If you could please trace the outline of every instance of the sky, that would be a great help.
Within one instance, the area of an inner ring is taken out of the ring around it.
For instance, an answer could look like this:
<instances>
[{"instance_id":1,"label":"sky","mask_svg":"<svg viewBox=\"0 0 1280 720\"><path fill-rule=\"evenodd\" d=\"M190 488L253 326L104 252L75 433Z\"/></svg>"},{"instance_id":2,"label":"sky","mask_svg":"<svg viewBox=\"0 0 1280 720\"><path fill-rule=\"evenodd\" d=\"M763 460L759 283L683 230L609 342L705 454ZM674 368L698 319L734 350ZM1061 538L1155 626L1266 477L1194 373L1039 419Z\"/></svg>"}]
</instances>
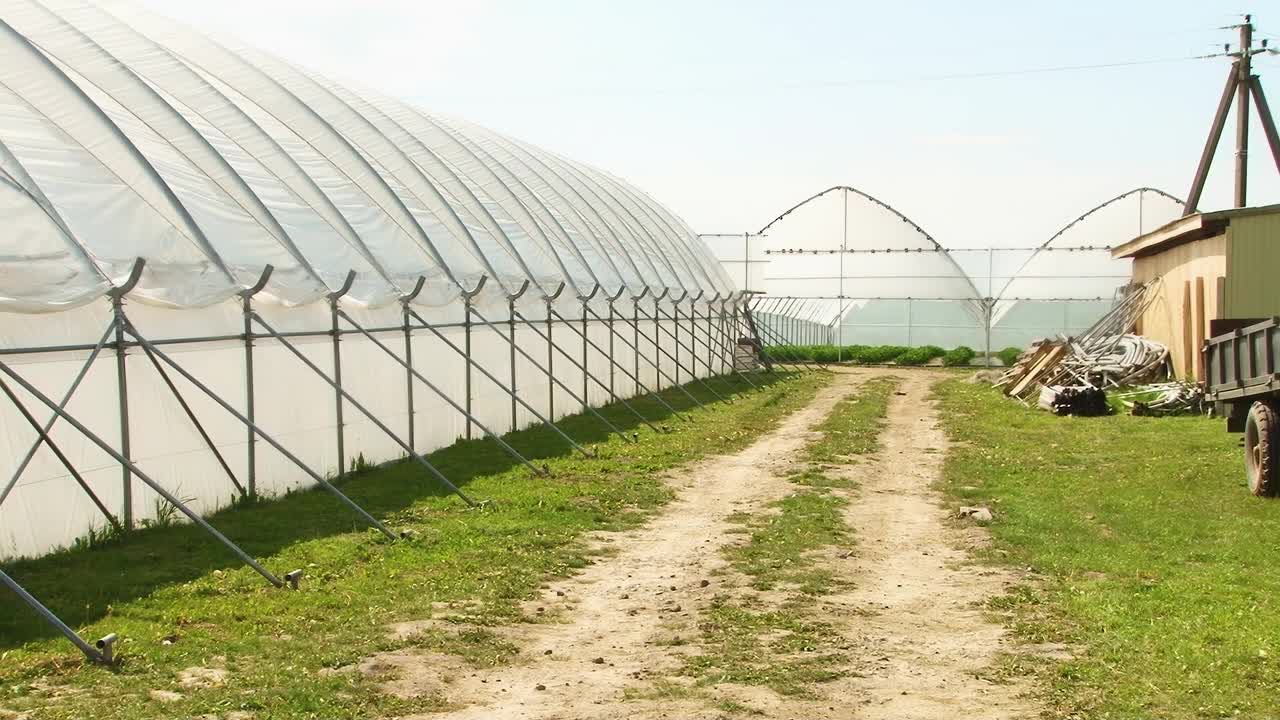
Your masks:
<instances>
[{"instance_id":1,"label":"sky","mask_svg":"<svg viewBox=\"0 0 1280 720\"><path fill-rule=\"evenodd\" d=\"M1191 59L1220 51L1248 6L1214 0L1027 2L873 2L824 0L451 0L140 0L204 31L230 35L329 76L375 88L436 112L458 116L605 169L636 184L705 233L754 232L797 202L833 184L858 187L900 210L948 247L1038 244L1088 208L1129 189L1149 185L1185 197L1229 68L1225 58ZM1280 203L1280 181L1254 112L1250 160L1250 204ZM1200 207L1206 210L1231 206L1235 130L1232 113ZM1280 109L1280 56L1254 60L1274 106ZM1258 36L1280 45L1280 12L1255 14ZM1055 68L1115 64L1119 67L1051 71Z\"/></svg>"}]
</instances>

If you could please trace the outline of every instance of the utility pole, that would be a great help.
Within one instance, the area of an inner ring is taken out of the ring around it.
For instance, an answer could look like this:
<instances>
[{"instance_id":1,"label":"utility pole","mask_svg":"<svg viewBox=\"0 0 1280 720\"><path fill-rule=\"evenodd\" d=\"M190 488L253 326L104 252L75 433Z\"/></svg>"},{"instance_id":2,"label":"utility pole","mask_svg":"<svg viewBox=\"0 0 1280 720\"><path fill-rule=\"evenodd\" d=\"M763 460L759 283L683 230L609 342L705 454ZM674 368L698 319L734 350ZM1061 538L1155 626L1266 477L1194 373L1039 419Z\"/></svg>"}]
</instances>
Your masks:
<instances>
[{"instance_id":1,"label":"utility pole","mask_svg":"<svg viewBox=\"0 0 1280 720\"><path fill-rule=\"evenodd\" d=\"M1234 207L1241 208L1247 205L1247 176L1250 104L1251 100L1257 104L1259 116L1278 171L1280 171L1280 140L1261 85L1260 78L1252 73L1252 56L1277 52L1268 47L1265 38L1257 48L1253 46L1253 26L1251 15L1245 15L1243 23L1223 28L1239 30L1239 49L1232 52L1230 44L1224 45L1224 53L1204 57L1230 57L1234 60L1194 177L1184 210L1184 216L1197 212L1198 205L1211 164L1229 113L1232 99L1236 101L1237 119L1234 184Z\"/></svg>"}]
</instances>

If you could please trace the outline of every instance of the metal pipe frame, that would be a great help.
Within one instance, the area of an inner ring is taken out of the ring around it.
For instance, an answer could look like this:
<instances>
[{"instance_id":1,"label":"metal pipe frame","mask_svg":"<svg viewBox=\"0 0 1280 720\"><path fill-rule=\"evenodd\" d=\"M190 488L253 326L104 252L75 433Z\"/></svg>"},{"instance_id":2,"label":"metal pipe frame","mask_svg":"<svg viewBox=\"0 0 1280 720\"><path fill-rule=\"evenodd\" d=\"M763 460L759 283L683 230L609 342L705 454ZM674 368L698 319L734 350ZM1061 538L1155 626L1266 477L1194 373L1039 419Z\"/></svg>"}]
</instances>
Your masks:
<instances>
[{"instance_id":1,"label":"metal pipe frame","mask_svg":"<svg viewBox=\"0 0 1280 720\"><path fill-rule=\"evenodd\" d=\"M741 330L745 329L749 335L762 344L759 351L767 369L771 369L771 363L778 357L783 357L769 352L765 347L766 341L773 343L777 348L785 348L786 344L785 340L779 336L772 326L774 321L748 324L740 317L735 306L734 318L735 328ZM778 306L771 306L768 314L773 317L782 317L780 309L773 309ZM795 365L789 356L782 359L785 363Z\"/></svg>"},{"instance_id":2,"label":"metal pipe frame","mask_svg":"<svg viewBox=\"0 0 1280 720\"><path fill-rule=\"evenodd\" d=\"M408 441L411 447L416 448L415 406L414 402L415 385L412 371L413 365L411 314L410 303L418 296L425 285L426 276L420 276L412 292L400 298L401 305L405 355L406 376L405 389L408 415L407 419Z\"/></svg>"},{"instance_id":3,"label":"metal pipe frame","mask_svg":"<svg viewBox=\"0 0 1280 720\"><path fill-rule=\"evenodd\" d=\"M538 475L550 474L545 469L539 468L476 418L472 416L444 392L415 370L412 370L413 375L457 411L461 412L485 434L492 439L512 457ZM388 347L371 334L365 332L364 335L387 355L406 367L403 361ZM476 505L441 474L436 470L433 474L471 505ZM362 330L362 326L340 309L338 315L358 330ZM364 412L396 441L402 443L396 436L370 413ZM424 465L431 465L424 458L414 453ZM473 362L468 354L468 368ZM414 317L422 323L422 319L413 313ZM266 327L260 317L256 319ZM348 399L355 404L348 394Z\"/></svg>"},{"instance_id":4,"label":"metal pipe frame","mask_svg":"<svg viewBox=\"0 0 1280 720\"><path fill-rule=\"evenodd\" d=\"M818 368L799 357L790 354L780 355L768 352L764 346L763 339L758 331L763 328L764 335L771 337L778 347L787 347L785 341L778 337L775 330L762 324L757 324L747 320L750 316L750 309L744 306L744 316L741 320L742 325L749 333L762 340L761 353L771 361L775 361L781 356L781 363L793 366L799 365L808 370L817 370Z\"/></svg>"},{"instance_id":5,"label":"metal pipe frame","mask_svg":"<svg viewBox=\"0 0 1280 720\"><path fill-rule=\"evenodd\" d=\"M276 587L283 587L285 583L257 562L233 542L134 464L128 457L90 430L5 363L0 360L0 370L20 386L118 462L129 467L131 473L164 499L229 549L243 562L248 565ZM25 416L31 416L7 382L0 378L0 389ZM40 427L37 421L33 427Z\"/></svg>"},{"instance_id":6,"label":"metal pipe frame","mask_svg":"<svg viewBox=\"0 0 1280 720\"><path fill-rule=\"evenodd\" d=\"M510 428L513 433L518 427L518 411L517 398L518 384L515 347L512 342L509 351L509 362L510 380L508 388L504 388L510 396L511 400L510 411L511 415ZM527 292L530 282L526 279L517 292L507 296L509 315L508 325L510 337L514 338L516 334L516 322L514 310L516 301Z\"/></svg>"},{"instance_id":7,"label":"metal pipe frame","mask_svg":"<svg viewBox=\"0 0 1280 720\"><path fill-rule=\"evenodd\" d=\"M255 422L251 424L246 416L237 410L210 388L140 334L134 326L126 320L126 331L138 340L143 350L162 360L235 418L253 429L266 442L306 473L306 474L390 539L397 539L396 535L317 472L310 467L267 433ZM256 311L252 317L258 318Z\"/></svg>"},{"instance_id":8,"label":"metal pipe frame","mask_svg":"<svg viewBox=\"0 0 1280 720\"><path fill-rule=\"evenodd\" d=\"M650 288L646 285L638 296L633 297L632 302L632 308L633 322L632 326L634 343L633 346L633 362L634 372L633 381L635 382L634 393L638 395L640 391L640 354L638 349L640 341L639 320L638 301L650 293ZM657 376L655 372L655 380Z\"/></svg>"},{"instance_id":9,"label":"metal pipe frame","mask_svg":"<svg viewBox=\"0 0 1280 720\"><path fill-rule=\"evenodd\" d=\"M743 319L745 324L751 335L763 341L760 330L762 330L781 346L785 348L788 344L784 339L780 339L775 330L769 327L769 323L755 323L751 316L750 298L748 302L743 304L743 308L745 315ZM793 357L789 355L783 359L788 364L799 364L810 370L818 369L797 356ZM762 343L761 353L771 358L776 357L765 350ZM785 306L788 310L795 303L793 301Z\"/></svg>"},{"instance_id":10,"label":"metal pipe frame","mask_svg":"<svg viewBox=\"0 0 1280 720\"><path fill-rule=\"evenodd\" d=\"M565 390L574 400L582 402L582 398L578 397L566 384L554 375L550 369L542 366L526 351L519 347L514 337L502 336L509 344L513 352L517 352L547 376L553 386L558 386ZM616 434L626 442L635 442L594 408L588 404L586 409L604 424L612 433ZM549 420L543 420L549 425L555 427ZM530 325L536 330L536 325Z\"/></svg>"},{"instance_id":11,"label":"metal pipe frame","mask_svg":"<svg viewBox=\"0 0 1280 720\"><path fill-rule=\"evenodd\" d=\"M49 435L50 422L43 429L33 415L14 397L15 406L26 421L36 432L38 436L37 448L41 442L47 444L60 462L68 471L103 515L117 532L123 532L123 528L118 519L111 514L67 457Z\"/></svg>"},{"instance_id":12,"label":"metal pipe frame","mask_svg":"<svg viewBox=\"0 0 1280 720\"><path fill-rule=\"evenodd\" d=\"M725 357L725 362L730 372L737 375L753 387L758 389L757 385L744 373L737 368L735 350L737 341L730 335L729 316L726 307L729 302L729 295L724 298L718 300L719 304L718 340Z\"/></svg>"},{"instance_id":13,"label":"metal pipe frame","mask_svg":"<svg viewBox=\"0 0 1280 720\"><path fill-rule=\"evenodd\" d=\"M58 415L54 414L44 425L36 440L21 461L8 482L0 493L0 506L6 500L40 447L50 438L49 434L58 419ZM116 321L113 317L94 349L84 363L60 402L59 407L65 409L111 335L116 331ZM74 468L65 461L62 453L51 443L50 447L72 476L87 494L95 505L118 532L124 530L119 520L111 513Z\"/></svg>"},{"instance_id":14,"label":"metal pipe frame","mask_svg":"<svg viewBox=\"0 0 1280 720\"><path fill-rule=\"evenodd\" d=\"M212 452L218 463L242 497L247 496L247 490L240 482L215 444L183 396L162 366L148 353L144 352L162 380L171 392L185 413L208 448Z\"/></svg>"},{"instance_id":15,"label":"metal pipe frame","mask_svg":"<svg viewBox=\"0 0 1280 720\"><path fill-rule=\"evenodd\" d=\"M631 375L624 367L621 372L629 374L633 383L634 381L637 387L643 388L648 395L658 401L660 405L671 411L672 414L677 416L677 418L681 418L681 414L665 400L650 389L634 375ZM605 387L603 383L586 369L584 366L580 365L574 357L566 352L563 347L556 346L557 350L561 351L561 355L567 356L571 363L588 375L595 381L596 386ZM549 313L555 316L564 323L564 327L570 328L573 332L581 334L577 328L560 314L552 307L548 306ZM635 410L635 407L631 407L631 411L641 418L643 418L645 422L651 428L657 429L648 419ZM622 368L622 366L615 363L612 358L608 360L617 368ZM595 345L594 341L588 340L589 345ZM596 351L600 351L600 348L596 346ZM626 342L624 337L622 342ZM662 430L658 430L658 432L662 432Z\"/></svg>"},{"instance_id":16,"label":"metal pipe frame","mask_svg":"<svg viewBox=\"0 0 1280 720\"><path fill-rule=\"evenodd\" d=\"M661 351L676 364L677 380L679 369L684 368L694 381L698 382L722 402L732 403L732 400L723 396L708 384L704 378L698 376L695 363L692 369L683 366L680 362L678 354L679 350L682 346L689 351L689 347L682 344L678 335L658 324L659 315L663 315L668 319L673 320L678 328L679 320L663 312L660 306L655 303L655 327L674 340L677 355L673 356L664 349ZM695 360L700 360L695 352L689 352Z\"/></svg>"},{"instance_id":17,"label":"metal pipe frame","mask_svg":"<svg viewBox=\"0 0 1280 720\"><path fill-rule=\"evenodd\" d=\"M563 348L551 342L551 337L548 335L544 336L536 326L525 318L517 310L517 316L524 320L549 343L576 367L589 377L601 388L608 390L606 385L592 374L587 371L578 361ZM663 432L647 418L637 410L625 399L615 395L610 390L610 395L613 400L619 402L623 405L642 422L656 432ZM554 312L548 304L548 322ZM616 367L621 367L611 357L610 362ZM623 372L629 374L627 370L623 367ZM565 323L571 328L571 324ZM563 383L559 384L564 387ZM572 393L566 389L566 391Z\"/></svg>"},{"instance_id":18,"label":"metal pipe frame","mask_svg":"<svg viewBox=\"0 0 1280 720\"><path fill-rule=\"evenodd\" d=\"M333 378L329 377L316 365L286 339L277 335L274 329L255 312L252 318L305 365L339 393L343 398L364 415L377 427L412 457L451 492L456 494L470 505L475 506L475 502L453 484L436 468L363 405L359 402ZM337 316L358 327L359 327L343 310L337 309ZM404 363L379 342L378 346L386 351L402 364Z\"/></svg>"},{"instance_id":19,"label":"metal pipe frame","mask_svg":"<svg viewBox=\"0 0 1280 720\"><path fill-rule=\"evenodd\" d=\"M115 320L116 340L115 353L117 377L117 388L119 408L120 446L122 455L127 458L131 456L131 446L126 359L126 350L123 343L124 335L124 298L139 282L146 261L139 257L133 265L130 275L124 284L111 290L107 294L111 303L113 316ZM134 526L131 470L126 464L121 467L123 523L125 529L131 530Z\"/></svg>"},{"instance_id":20,"label":"metal pipe frame","mask_svg":"<svg viewBox=\"0 0 1280 720\"><path fill-rule=\"evenodd\" d=\"M760 343L759 351L766 368L771 371L774 357L766 348L759 328L764 327L764 332L772 335L777 343L777 337L775 332L762 324L758 326L751 317L748 302L741 304L742 313L737 312L739 306L735 305L734 320L737 328L745 330L748 335ZM785 348L785 342L780 344Z\"/></svg>"},{"instance_id":21,"label":"metal pipe frame","mask_svg":"<svg viewBox=\"0 0 1280 720\"><path fill-rule=\"evenodd\" d=\"M506 386L492 373L471 358L464 355L467 362L471 364L495 385L508 394L512 399L513 406L518 403L529 411L540 421L544 423L563 439L569 446L588 458L594 458L598 455L589 452L571 437L529 403L518 396L514 389ZM463 354L460 348L415 312L411 310L411 316L420 323L420 326L430 331L456 353ZM516 347L514 342L509 342L513 368ZM348 322L352 322L349 317L344 316ZM511 307L514 316L514 303ZM397 356L395 359L403 363Z\"/></svg>"},{"instance_id":22,"label":"metal pipe frame","mask_svg":"<svg viewBox=\"0 0 1280 720\"><path fill-rule=\"evenodd\" d=\"M650 392L657 399L675 415L685 421L692 422L689 418L680 413L673 407L659 396ZM672 382L671 377L665 373L660 366L660 363L645 358L646 362L653 366L661 378L665 378L668 382ZM691 394L682 386L676 385L674 386L682 392L699 407L705 405ZM598 320L602 319L593 311L589 311ZM618 336L625 344L629 344L625 337ZM596 349L603 354L603 351L597 345ZM656 337L653 342L656 348L657 346ZM633 348L639 355L639 350L633 346ZM638 303L636 310L638 314ZM594 342L590 343L595 346Z\"/></svg>"},{"instance_id":23,"label":"metal pipe frame","mask_svg":"<svg viewBox=\"0 0 1280 720\"><path fill-rule=\"evenodd\" d=\"M615 319L616 313L614 303L618 300L627 289L623 284L613 296L606 296L608 311L608 318L607 325L609 329L608 341L609 357L612 358L615 352L615 339L614 335ZM611 365L609 375L609 392L612 397L614 395L616 380L616 369Z\"/></svg>"},{"instance_id":24,"label":"metal pipe frame","mask_svg":"<svg viewBox=\"0 0 1280 720\"><path fill-rule=\"evenodd\" d=\"M566 283L562 281L554 293L544 297L544 302L547 309L545 320L547 331L545 337L547 341L547 362L546 371L549 377L554 378L554 365L555 351L552 316L549 309L551 304L560 296L566 287ZM548 390L548 416L554 417L555 388L551 385ZM575 395L562 382L558 384L573 396ZM508 340L512 343L516 343L514 334Z\"/></svg>"},{"instance_id":25,"label":"metal pipe frame","mask_svg":"<svg viewBox=\"0 0 1280 720\"><path fill-rule=\"evenodd\" d=\"M256 284L240 292L244 336L246 384L246 416L251 423L256 423L256 404L254 360L253 347L254 338L251 315L253 297L264 289L275 269L268 263ZM257 436L252 427L246 427L247 494L251 498L257 497L256 467L256 448Z\"/></svg>"},{"instance_id":26,"label":"metal pipe frame","mask_svg":"<svg viewBox=\"0 0 1280 720\"><path fill-rule=\"evenodd\" d=\"M743 379L754 388L758 388L755 383L737 368L737 357L736 352L737 342L730 334L730 324L728 324L728 296L721 298L717 292L717 301L719 305L717 328L717 342L722 352L722 362L729 372L734 374Z\"/></svg>"},{"instance_id":27,"label":"metal pipe frame","mask_svg":"<svg viewBox=\"0 0 1280 720\"><path fill-rule=\"evenodd\" d=\"M691 305L690 318L693 322L691 322L691 330L689 334L692 339L691 345L684 345L685 349L689 351L690 356L696 361L702 362L703 366L707 369L709 374L708 379L713 378L720 379L732 391L737 391L726 379L725 381L722 373L718 373L711 365L709 361L704 361L698 356L697 347L697 343L700 339L696 330L696 309L693 304L704 295L705 291L700 291L697 296L690 300ZM675 322L677 330L679 326L679 314L673 315L666 315L667 319L671 319ZM705 342L704 343L708 350L708 358L711 357L711 346ZM677 344L677 349L681 346L678 335L674 337ZM720 398L728 402L733 402L726 398ZM697 373L693 371L692 375L697 378ZM675 307L678 313L678 303ZM671 332L667 334L671 337ZM686 291L685 296L689 294Z\"/></svg>"},{"instance_id":28,"label":"metal pipe frame","mask_svg":"<svg viewBox=\"0 0 1280 720\"><path fill-rule=\"evenodd\" d=\"M583 412L589 404L589 384L586 376L589 371L589 351L587 339L589 331L587 317L587 309L590 302L599 292L601 287L597 282L588 295L578 297L582 305L581 322L581 333L583 340L582 350L583 354L582 366L584 370L582 381Z\"/></svg>"},{"instance_id":29,"label":"metal pipe frame","mask_svg":"<svg viewBox=\"0 0 1280 720\"><path fill-rule=\"evenodd\" d=\"M341 288L329 294L327 300L330 307L334 378L336 417L336 433L339 474L346 472L344 436L344 410L342 384L342 368L340 346L341 335L337 332L339 328L338 315L338 304L341 298L348 293L354 282L357 273L353 270L349 271ZM252 317L257 318L256 312Z\"/></svg>"},{"instance_id":30,"label":"metal pipe frame","mask_svg":"<svg viewBox=\"0 0 1280 720\"><path fill-rule=\"evenodd\" d=\"M471 356L472 342L472 312L473 300L482 290L487 280L488 275L482 275L475 288L470 291L463 290L461 294L464 305L464 338L465 356L468 360ZM472 439L472 401L472 380L470 363L465 364L465 408L462 412L467 419L465 434L466 439Z\"/></svg>"}]
</instances>

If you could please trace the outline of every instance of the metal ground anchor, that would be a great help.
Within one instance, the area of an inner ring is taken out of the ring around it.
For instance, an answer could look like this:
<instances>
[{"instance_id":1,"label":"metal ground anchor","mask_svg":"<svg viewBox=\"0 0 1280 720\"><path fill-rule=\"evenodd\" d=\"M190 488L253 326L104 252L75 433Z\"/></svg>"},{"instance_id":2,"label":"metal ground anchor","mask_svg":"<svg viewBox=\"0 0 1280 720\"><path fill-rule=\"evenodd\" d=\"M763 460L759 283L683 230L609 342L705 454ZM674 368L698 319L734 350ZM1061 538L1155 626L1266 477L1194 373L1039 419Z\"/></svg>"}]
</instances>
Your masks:
<instances>
[{"instance_id":1,"label":"metal ground anchor","mask_svg":"<svg viewBox=\"0 0 1280 720\"><path fill-rule=\"evenodd\" d=\"M294 591L299 589L300 582L304 574L302 569L296 569L284 575L285 580Z\"/></svg>"},{"instance_id":2,"label":"metal ground anchor","mask_svg":"<svg viewBox=\"0 0 1280 720\"><path fill-rule=\"evenodd\" d=\"M110 633L95 642L95 646L99 652L99 657L98 661L103 664L111 665L115 663L113 648L118 637L116 633Z\"/></svg>"}]
</instances>

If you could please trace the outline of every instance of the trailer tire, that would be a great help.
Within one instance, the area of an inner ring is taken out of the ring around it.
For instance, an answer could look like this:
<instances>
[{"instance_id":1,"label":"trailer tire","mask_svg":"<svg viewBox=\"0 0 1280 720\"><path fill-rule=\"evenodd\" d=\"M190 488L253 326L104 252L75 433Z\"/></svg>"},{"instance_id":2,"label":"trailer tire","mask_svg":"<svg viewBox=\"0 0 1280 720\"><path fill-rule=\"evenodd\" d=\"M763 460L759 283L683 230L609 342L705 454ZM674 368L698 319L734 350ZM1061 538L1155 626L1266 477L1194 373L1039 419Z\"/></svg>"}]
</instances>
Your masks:
<instances>
[{"instance_id":1,"label":"trailer tire","mask_svg":"<svg viewBox=\"0 0 1280 720\"><path fill-rule=\"evenodd\" d=\"M1257 401L1250 408L1246 419L1244 440L1246 477L1249 489L1256 497L1274 497L1280 489L1276 476L1277 472L1277 431L1280 427L1280 419L1275 408L1268 403Z\"/></svg>"}]
</instances>

